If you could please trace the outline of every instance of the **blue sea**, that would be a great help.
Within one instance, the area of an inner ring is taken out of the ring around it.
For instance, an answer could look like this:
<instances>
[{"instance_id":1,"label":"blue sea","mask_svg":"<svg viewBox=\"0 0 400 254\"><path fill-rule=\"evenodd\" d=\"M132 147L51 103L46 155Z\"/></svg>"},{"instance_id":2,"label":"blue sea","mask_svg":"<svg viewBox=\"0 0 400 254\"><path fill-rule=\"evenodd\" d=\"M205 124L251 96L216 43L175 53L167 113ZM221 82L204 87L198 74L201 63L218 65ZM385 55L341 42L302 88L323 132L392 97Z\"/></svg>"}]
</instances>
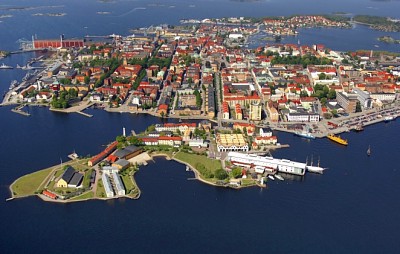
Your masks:
<instances>
[{"instance_id":1,"label":"blue sea","mask_svg":"<svg viewBox=\"0 0 400 254\"><path fill-rule=\"evenodd\" d=\"M121 133L123 128L140 132L152 123L161 123L161 119L150 116L114 113L91 109L87 111L95 117L89 118L76 114L63 114L51 112L47 108L29 107L30 117L25 117L10 111L11 107L0 107L0 196L2 221L0 225L0 253L240 253L397 253L400 248L400 202L399 134L400 120L373 125L358 133L346 133L342 136L350 141L349 147L343 147L325 139L309 141L284 133L277 133L280 143L289 144L290 148L277 150L272 156L301 161L320 158L321 165L328 168L323 175L308 174L303 177L289 177L283 182L268 182L267 189L251 188L239 190L212 187L190 179L194 176L183 165L160 158L140 169L136 177L143 194L139 200L92 201L69 204L56 204L44 202L35 197L5 202L10 195L8 187L17 177L67 160L67 155L75 150L80 155L96 154L108 143ZM0 49L18 50L17 39L30 37L35 34L40 38L54 38L64 33L67 37L77 37L85 35L128 34L130 28L163 23L178 24L179 19L233 16L253 16L326 13L337 11L361 14L379 14L398 18L399 1L384 2L363 0L353 1L282 0L238 2L225 0L203 1L112 1L105 3L97 1L54 0L16 1L5 0L0 3L0 16L11 14L12 18L0 18ZM325 41L331 49L350 50L355 48L372 49L376 43L372 40L380 33L359 26L348 32L341 30L312 29L301 31L301 42ZM7 91L11 80L23 78L25 71L15 70L0 70L0 92ZM0 61L14 66L24 64L36 54L17 54ZM38 13L68 13L63 17L29 16ZM37 7L29 10L4 10L14 6ZM366 150L370 144L373 156L367 157ZM111 12L107 15L98 15L99 10ZM380 49L387 47L383 43Z\"/></svg>"}]
</instances>

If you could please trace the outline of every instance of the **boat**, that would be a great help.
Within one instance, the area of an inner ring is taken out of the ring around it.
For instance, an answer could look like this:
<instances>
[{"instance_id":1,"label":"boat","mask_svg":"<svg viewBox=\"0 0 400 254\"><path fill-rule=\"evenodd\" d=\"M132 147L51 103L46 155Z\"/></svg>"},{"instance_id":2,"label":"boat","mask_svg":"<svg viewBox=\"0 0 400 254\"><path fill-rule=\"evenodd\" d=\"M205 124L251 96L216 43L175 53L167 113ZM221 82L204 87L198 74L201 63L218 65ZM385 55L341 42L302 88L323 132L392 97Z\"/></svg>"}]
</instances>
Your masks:
<instances>
[{"instance_id":1,"label":"boat","mask_svg":"<svg viewBox=\"0 0 400 254\"><path fill-rule=\"evenodd\" d=\"M270 175L268 175L268 178L272 180L275 180L274 176Z\"/></svg>"},{"instance_id":2,"label":"boat","mask_svg":"<svg viewBox=\"0 0 400 254\"><path fill-rule=\"evenodd\" d=\"M394 120L394 117L392 116L386 116L385 118L384 116L384 121L387 122Z\"/></svg>"},{"instance_id":3,"label":"boat","mask_svg":"<svg viewBox=\"0 0 400 254\"><path fill-rule=\"evenodd\" d=\"M314 137L310 132L296 132L295 135L305 138L311 139L315 139L315 135Z\"/></svg>"},{"instance_id":4,"label":"boat","mask_svg":"<svg viewBox=\"0 0 400 254\"><path fill-rule=\"evenodd\" d=\"M281 175L275 174L275 178L276 178L281 181L284 181L284 179Z\"/></svg>"},{"instance_id":5,"label":"boat","mask_svg":"<svg viewBox=\"0 0 400 254\"><path fill-rule=\"evenodd\" d=\"M354 128L355 131L358 132L363 131L363 127L362 123L358 123L360 124L357 124Z\"/></svg>"},{"instance_id":6,"label":"boat","mask_svg":"<svg viewBox=\"0 0 400 254\"><path fill-rule=\"evenodd\" d=\"M313 166L313 162L311 158L311 165L309 166L307 165L306 168L308 172L317 173L322 174L324 172L325 168L320 167L320 159L318 159L318 163L317 166ZM307 164L307 162L305 163Z\"/></svg>"},{"instance_id":7,"label":"boat","mask_svg":"<svg viewBox=\"0 0 400 254\"><path fill-rule=\"evenodd\" d=\"M3 62L0 66L0 69L13 69L13 67L8 65L5 65Z\"/></svg>"},{"instance_id":8,"label":"boat","mask_svg":"<svg viewBox=\"0 0 400 254\"><path fill-rule=\"evenodd\" d=\"M371 152L370 145L367 150L367 156L370 156L371 154Z\"/></svg>"},{"instance_id":9,"label":"boat","mask_svg":"<svg viewBox=\"0 0 400 254\"><path fill-rule=\"evenodd\" d=\"M336 136L333 134L328 134L327 138L342 145L348 146L346 145L348 145L348 141L344 139L343 140L340 136Z\"/></svg>"}]
</instances>

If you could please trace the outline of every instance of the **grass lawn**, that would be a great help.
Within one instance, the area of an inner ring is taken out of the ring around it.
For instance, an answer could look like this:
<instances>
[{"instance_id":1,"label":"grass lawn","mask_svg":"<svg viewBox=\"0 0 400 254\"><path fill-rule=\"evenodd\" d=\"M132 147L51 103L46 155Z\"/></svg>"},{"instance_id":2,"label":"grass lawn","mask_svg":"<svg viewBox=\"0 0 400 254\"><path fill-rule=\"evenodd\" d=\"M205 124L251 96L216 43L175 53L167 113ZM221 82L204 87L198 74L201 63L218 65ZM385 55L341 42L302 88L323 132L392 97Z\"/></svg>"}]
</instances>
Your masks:
<instances>
[{"instance_id":1,"label":"grass lawn","mask_svg":"<svg viewBox=\"0 0 400 254\"><path fill-rule=\"evenodd\" d=\"M120 175L126 189L126 194L129 194L132 189L136 188L136 187L133 182L131 178L132 177L127 174L125 175Z\"/></svg>"},{"instance_id":2,"label":"grass lawn","mask_svg":"<svg viewBox=\"0 0 400 254\"><path fill-rule=\"evenodd\" d=\"M92 168L88 170L84 173L84 177L83 182L82 184L84 188L88 188L90 184L90 179L93 169L94 168Z\"/></svg>"},{"instance_id":3,"label":"grass lawn","mask_svg":"<svg viewBox=\"0 0 400 254\"><path fill-rule=\"evenodd\" d=\"M242 180L242 184L240 185L245 186L251 186L255 184L255 180L253 179L242 179L241 182Z\"/></svg>"},{"instance_id":4,"label":"grass lawn","mask_svg":"<svg viewBox=\"0 0 400 254\"><path fill-rule=\"evenodd\" d=\"M93 191L90 191L86 192L79 196L75 197L69 200L75 201L73 200L80 200L89 199L94 197L94 195Z\"/></svg>"},{"instance_id":5,"label":"grass lawn","mask_svg":"<svg viewBox=\"0 0 400 254\"><path fill-rule=\"evenodd\" d=\"M59 177L64 171L60 169L60 165L57 165L41 170L21 177L14 182L11 187L13 193L15 197L25 196L30 195L34 195L36 191L43 189L45 186L41 185L54 169L57 169L56 177ZM63 166L68 165L73 167L78 170L83 170L88 169L87 163L88 159L83 159L81 160L73 160L63 163ZM49 186L52 188L54 186Z\"/></svg>"},{"instance_id":6,"label":"grass lawn","mask_svg":"<svg viewBox=\"0 0 400 254\"><path fill-rule=\"evenodd\" d=\"M104 198L106 197L105 190L103 184L101 180L99 180L97 185L96 196L97 197Z\"/></svg>"},{"instance_id":7,"label":"grass lawn","mask_svg":"<svg viewBox=\"0 0 400 254\"><path fill-rule=\"evenodd\" d=\"M17 179L15 183L12 186L12 190L14 195L17 197L19 196L34 195L35 193L39 188L41 184L52 171L53 167L46 169L29 174L21 177L22 178Z\"/></svg>"},{"instance_id":8,"label":"grass lawn","mask_svg":"<svg viewBox=\"0 0 400 254\"><path fill-rule=\"evenodd\" d=\"M197 169L198 169L196 165L200 163L205 166L205 168L210 170L213 174L217 169L222 168L220 160L216 160L210 159L203 155L191 154L182 152L178 152L174 157L175 158L188 163Z\"/></svg>"}]
</instances>

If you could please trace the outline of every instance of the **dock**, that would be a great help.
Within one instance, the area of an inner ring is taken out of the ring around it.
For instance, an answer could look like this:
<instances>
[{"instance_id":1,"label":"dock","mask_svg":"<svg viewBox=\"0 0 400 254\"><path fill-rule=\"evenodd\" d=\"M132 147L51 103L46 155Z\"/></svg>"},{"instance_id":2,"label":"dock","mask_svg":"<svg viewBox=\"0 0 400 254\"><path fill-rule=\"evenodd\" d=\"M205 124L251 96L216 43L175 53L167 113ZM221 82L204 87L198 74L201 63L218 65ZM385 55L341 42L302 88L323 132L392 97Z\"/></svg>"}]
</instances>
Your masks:
<instances>
[{"instance_id":1,"label":"dock","mask_svg":"<svg viewBox=\"0 0 400 254\"><path fill-rule=\"evenodd\" d=\"M22 108L26 106L25 105L21 105L15 108L11 109L11 111L25 116L30 116L30 114L28 112L22 111Z\"/></svg>"},{"instance_id":2,"label":"dock","mask_svg":"<svg viewBox=\"0 0 400 254\"><path fill-rule=\"evenodd\" d=\"M90 118L94 116L81 111L76 111L76 113L83 115Z\"/></svg>"}]
</instances>

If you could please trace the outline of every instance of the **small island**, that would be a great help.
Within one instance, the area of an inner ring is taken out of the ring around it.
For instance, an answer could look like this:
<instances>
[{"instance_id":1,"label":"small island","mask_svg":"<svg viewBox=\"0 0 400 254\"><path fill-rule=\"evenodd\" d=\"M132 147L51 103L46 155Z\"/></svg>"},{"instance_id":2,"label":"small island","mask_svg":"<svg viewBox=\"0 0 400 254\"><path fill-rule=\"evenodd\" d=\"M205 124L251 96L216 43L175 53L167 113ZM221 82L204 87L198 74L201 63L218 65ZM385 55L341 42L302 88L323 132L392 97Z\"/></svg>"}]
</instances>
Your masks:
<instances>
[{"instance_id":1,"label":"small island","mask_svg":"<svg viewBox=\"0 0 400 254\"><path fill-rule=\"evenodd\" d=\"M383 42L393 44L400 44L400 40L394 39L393 37L389 36L381 36L380 38L379 36L377 40Z\"/></svg>"}]
</instances>

